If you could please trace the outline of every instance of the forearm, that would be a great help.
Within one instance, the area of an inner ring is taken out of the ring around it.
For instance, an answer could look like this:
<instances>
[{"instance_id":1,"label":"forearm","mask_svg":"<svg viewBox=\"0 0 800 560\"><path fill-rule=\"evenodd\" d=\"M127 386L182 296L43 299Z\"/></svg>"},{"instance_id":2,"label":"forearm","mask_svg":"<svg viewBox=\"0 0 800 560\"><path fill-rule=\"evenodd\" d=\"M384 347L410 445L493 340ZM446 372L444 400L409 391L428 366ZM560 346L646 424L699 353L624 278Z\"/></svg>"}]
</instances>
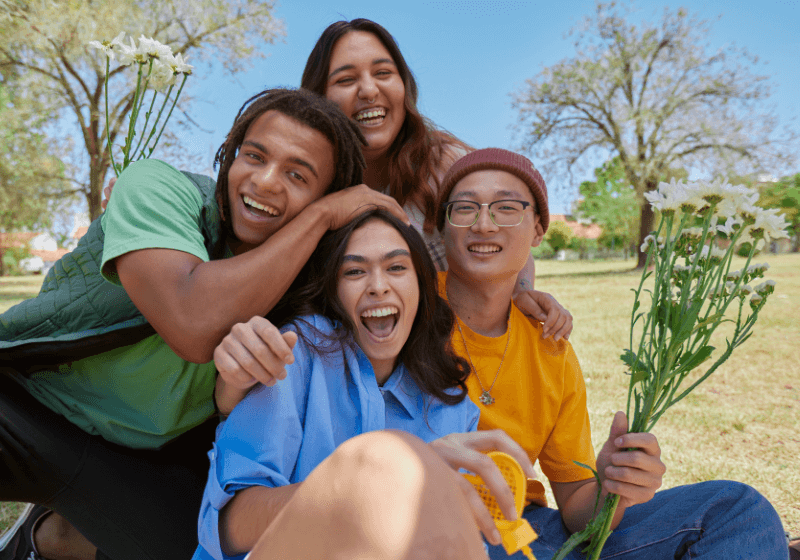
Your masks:
<instances>
[{"instance_id":1,"label":"forearm","mask_svg":"<svg viewBox=\"0 0 800 560\"><path fill-rule=\"evenodd\" d=\"M214 397L218 411L224 417L228 416L239 402L241 402L250 390L250 388L243 389L235 387L228 383L219 375L216 381Z\"/></svg>"},{"instance_id":2,"label":"forearm","mask_svg":"<svg viewBox=\"0 0 800 560\"><path fill-rule=\"evenodd\" d=\"M513 295L514 297L522 292L534 289L535 273L535 261L530 253L528 259L525 265L518 274Z\"/></svg>"},{"instance_id":3,"label":"forearm","mask_svg":"<svg viewBox=\"0 0 800 560\"><path fill-rule=\"evenodd\" d=\"M234 324L245 322L254 316L265 316L285 293L327 229L329 220L323 208L311 205L255 249L231 258L204 262L185 254L177 255L187 259L184 267L175 269L176 252L162 249L148 249L127 254L117 259L117 268L123 285L141 312L176 353L188 361L204 363L212 359L214 349L230 331ZM156 281L170 288L155 285Z\"/></svg>"},{"instance_id":4,"label":"forearm","mask_svg":"<svg viewBox=\"0 0 800 560\"><path fill-rule=\"evenodd\" d=\"M223 552L229 556L237 555L250 551L264 532L294 495L299 488L301 483L274 488L259 486L254 486L238 491L227 505L220 511L219 526L220 544Z\"/></svg>"},{"instance_id":5,"label":"forearm","mask_svg":"<svg viewBox=\"0 0 800 560\"><path fill-rule=\"evenodd\" d=\"M603 491L596 510L595 507L598 486L595 480L591 480L577 489L564 504L560 506L561 515L564 522L570 533L575 533L584 529L602 507L606 496L608 492ZM622 519L625 509L622 505L617 507L610 529L615 529Z\"/></svg>"}]
</instances>

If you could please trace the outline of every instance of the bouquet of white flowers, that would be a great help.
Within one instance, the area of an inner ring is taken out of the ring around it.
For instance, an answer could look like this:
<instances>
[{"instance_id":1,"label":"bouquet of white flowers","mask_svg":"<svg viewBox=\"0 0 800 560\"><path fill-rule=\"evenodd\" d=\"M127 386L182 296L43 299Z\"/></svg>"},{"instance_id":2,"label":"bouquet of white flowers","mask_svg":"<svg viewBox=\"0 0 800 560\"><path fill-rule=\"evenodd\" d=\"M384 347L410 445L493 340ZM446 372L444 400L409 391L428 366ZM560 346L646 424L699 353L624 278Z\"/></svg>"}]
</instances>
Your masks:
<instances>
[{"instance_id":1,"label":"bouquet of white flowers","mask_svg":"<svg viewBox=\"0 0 800 560\"><path fill-rule=\"evenodd\" d=\"M108 125L106 128L109 154L114 171L117 176L132 162L150 156L157 145L181 93L187 78L191 73L193 67L184 61L182 54L173 55L171 48L155 40L140 36L138 47L132 37L128 46L123 41L125 36L124 31L111 41L92 41L87 44L104 52L106 56L105 97L106 120L108 124L108 80L111 60L116 60L121 67L136 64L138 71L125 142L122 147L123 163L115 163ZM152 97L145 115L144 123L137 136L136 126L148 88L152 88ZM153 118L159 94L163 96L157 115ZM179 74L182 78L176 93L172 96ZM169 108L162 122L161 118L169 104Z\"/></svg>"},{"instance_id":2,"label":"bouquet of white flowers","mask_svg":"<svg viewBox=\"0 0 800 560\"><path fill-rule=\"evenodd\" d=\"M635 295L631 316L630 345L621 356L629 376L627 411L631 432L649 432L667 409L685 397L714 372L751 334L759 313L774 290L776 282L768 280L753 287L752 282L763 277L768 264L750 264L756 252L772 239L787 237L785 219L774 210L765 210L755 205L759 193L743 186L734 186L721 182L673 182L659 184L659 189L644 195L661 216L658 229L646 238L641 250L649 253ZM601 510L584 531L574 534L552 559L561 560L582 541L592 539L585 551L589 558L596 560L611 532L610 525L620 497L609 493ZM748 247L745 265L741 269L732 270L734 251L741 245ZM721 354L713 355L721 337L711 337L724 322L728 325ZM648 293L650 308L646 311L639 310ZM681 387L686 380L692 381L687 387Z\"/></svg>"}]
</instances>

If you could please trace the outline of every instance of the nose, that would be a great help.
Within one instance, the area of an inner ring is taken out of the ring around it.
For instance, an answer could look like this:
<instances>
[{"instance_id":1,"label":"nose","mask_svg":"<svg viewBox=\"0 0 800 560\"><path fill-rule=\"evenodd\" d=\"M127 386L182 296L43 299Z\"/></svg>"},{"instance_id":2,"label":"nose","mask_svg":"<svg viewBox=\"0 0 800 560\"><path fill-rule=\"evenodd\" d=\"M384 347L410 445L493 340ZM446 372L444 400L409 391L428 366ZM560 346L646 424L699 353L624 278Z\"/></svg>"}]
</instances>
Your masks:
<instances>
[{"instance_id":1,"label":"nose","mask_svg":"<svg viewBox=\"0 0 800 560\"><path fill-rule=\"evenodd\" d=\"M481 205L478 215L478 219L472 227L472 231L483 232L497 231L498 227L491 218L489 207L486 205Z\"/></svg>"},{"instance_id":2,"label":"nose","mask_svg":"<svg viewBox=\"0 0 800 560\"><path fill-rule=\"evenodd\" d=\"M279 171L278 166L274 163L270 163L266 165L261 166L252 173L252 181L258 190L264 192L276 192L280 187L281 183L279 179Z\"/></svg>"},{"instance_id":3,"label":"nose","mask_svg":"<svg viewBox=\"0 0 800 560\"><path fill-rule=\"evenodd\" d=\"M376 83L372 76L364 76L359 81L359 87L358 94L360 99L366 101L376 99L378 92L378 88Z\"/></svg>"},{"instance_id":4,"label":"nose","mask_svg":"<svg viewBox=\"0 0 800 560\"><path fill-rule=\"evenodd\" d=\"M382 296L388 293L390 288L386 276L381 272L370 275L368 290L369 295L376 296Z\"/></svg>"}]
</instances>

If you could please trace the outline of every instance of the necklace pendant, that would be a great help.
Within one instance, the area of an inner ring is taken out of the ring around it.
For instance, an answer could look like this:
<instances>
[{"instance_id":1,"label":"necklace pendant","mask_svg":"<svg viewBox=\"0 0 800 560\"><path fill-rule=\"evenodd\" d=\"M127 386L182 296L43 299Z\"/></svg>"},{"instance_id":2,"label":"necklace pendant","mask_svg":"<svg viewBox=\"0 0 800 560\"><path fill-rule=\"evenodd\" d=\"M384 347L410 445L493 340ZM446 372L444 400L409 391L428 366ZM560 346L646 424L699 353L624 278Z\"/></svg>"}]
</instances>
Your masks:
<instances>
[{"instance_id":1,"label":"necklace pendant","mask_svg":"<svg viewBox=\"0 0 800 560\"><path fill-rule=\"evenodd\" d=\"M489 392L484 390L479 399L484 405L489 405L494 404L495 400L491 395Z\"/></svg>"}]
</instances>

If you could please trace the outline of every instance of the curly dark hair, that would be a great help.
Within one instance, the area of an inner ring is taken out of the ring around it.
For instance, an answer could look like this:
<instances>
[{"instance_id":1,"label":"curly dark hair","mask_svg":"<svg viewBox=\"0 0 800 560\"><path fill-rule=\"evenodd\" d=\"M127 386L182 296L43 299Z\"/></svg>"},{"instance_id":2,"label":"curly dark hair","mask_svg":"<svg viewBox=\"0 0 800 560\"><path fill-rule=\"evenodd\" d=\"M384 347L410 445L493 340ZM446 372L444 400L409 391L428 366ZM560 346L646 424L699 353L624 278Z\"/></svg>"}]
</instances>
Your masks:
<instances>
[{"instance_id":1,"label":"curly dark hair","mask_svg":"<svg viewBox=\"0 0 800 560\"><path fill-rule=\"evenodd\" d=\"M420 389L447 404L457 404L468 395L465 382L470 372L469 362L455 353L450 342L455 322L455 317L448 304L438 293L438 282L436 270L422 238L414 228L405 224L386 210L376 207L358 216L342 228L327 233L321 240L308 262L307 284L287 295L288 303L297 315L323 315L343 325L331 337L338 343L334 347L352 343L356 327L340 302L338 295L338 272L343 262L348 242L354 232L371 220L382 220L397 230L408 245L419 285L419 305L409 336L398 357ZM461 392L445 392L458 386ZM309 344L310 348L321 352L325 351ZM297 323L300 319L296 318L289 322Z\"/></svg>"},{"instance_id":2,"label":"curly dark hair","mask_svg":"<svg viewBox=\"0 0 800 560\"><path fill-rule=\"evenodd\" d=\"M250 125L264 113L271 110L278 111L323 134L334 147L334 177L325 194L332 193L363 182L363 172L366 166L361 147L366 145L366 140L356 124L344 114L336 104L315 93L301 89L268 89L257 94L246 101L240 109L225 140L216 153L214 167L219 166L216 191L216 197L226 224L225 235L234 236L233 232L228 197L228 174Z\"/></svg>"},{"instance_id":3,"label":"curly dark hair","mask_svg":"<svg viewBox=\"0 0 800 560\"><path fill-rule=\"evenodd\" d=\"M454 156L447 151L448 146L455 146L470 151L470 147L446 131L439 129L428 119L420 114L417 108L418 88L415 78L392 35L378 23L368 19L360 18L350 21L338 21L328 26L318 40L308 58L301 80L301 87L322 95L326 94L330 63L335 45L341 37L352 31L368 32L376 36L391 55L405 87L405 102L406 118L397 136L387 152L389 181L388 192L402 207L410 199L425 215L424 231L430 233L434 230L437 207L437 198L430 184L432 180L437 191L440 185L439 173L443 174L453 161L445 162ZM375 188L383 185L369 185Z\"/></svg>"}]
</instances>

